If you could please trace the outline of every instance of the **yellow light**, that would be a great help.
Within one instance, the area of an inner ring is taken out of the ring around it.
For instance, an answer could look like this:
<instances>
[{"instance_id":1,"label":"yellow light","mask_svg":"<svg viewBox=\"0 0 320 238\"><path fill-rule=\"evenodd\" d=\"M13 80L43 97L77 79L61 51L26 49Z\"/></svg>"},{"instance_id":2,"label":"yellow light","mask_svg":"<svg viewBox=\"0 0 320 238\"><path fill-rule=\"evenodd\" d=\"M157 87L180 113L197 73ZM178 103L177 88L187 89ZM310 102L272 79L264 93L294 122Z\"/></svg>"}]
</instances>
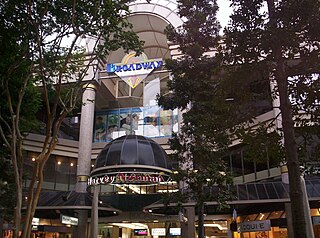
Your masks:
<instances>
[{"instance_id":1,"label":"yellow light","mask_svg":"<svg viewBox=\"0 0 320 238\"><path fill-rule=\"evenodd\" d=\"M72 163L70 163L70 166L73 167L75 165Z\"/></svg>"},{"instance_id":2,"label":"yellow light","mask_svg":"<svg viewBox=\"0 0 320 238\"><path fill-rule=\"evenodd\" d=\"M60 165L61 165L61 161L58 161L57 164Z\"/></svg>"},{"instance_id":3,"label":"yellow light","mask_svg":"<svg viewBox=\"0 0 320 238\"><path fill-rule=\"evenodd\" d=\"M33 161L37 160L33 157L32 160Z\"/></svg>"}]
</instances>

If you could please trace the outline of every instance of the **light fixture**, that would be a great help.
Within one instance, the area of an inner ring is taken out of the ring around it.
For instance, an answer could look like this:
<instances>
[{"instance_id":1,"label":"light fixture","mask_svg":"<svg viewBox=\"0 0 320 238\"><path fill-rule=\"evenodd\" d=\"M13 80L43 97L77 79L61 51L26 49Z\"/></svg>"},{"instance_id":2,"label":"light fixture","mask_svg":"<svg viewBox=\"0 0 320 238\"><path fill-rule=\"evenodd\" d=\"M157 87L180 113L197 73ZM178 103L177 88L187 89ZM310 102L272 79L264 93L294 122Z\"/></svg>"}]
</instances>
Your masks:
<instances>
[{"instance_id":1,"label":"light fixture","mask_svg":"<svg viewBox=\"0 0 320 238\"><path fill-rule=\"evenodd\" d=\"M35 161L36 160L35 157L32 157L32 161Z\"/></svg>"},{"instance_id":2,"label":"light fixture","mask_svg":"<svg viewBox=\"0 0 320 238\"><path fill-rule=\"evenodd\" d=\"M57 164L60 165L61 165L61 161L58 161Z\"/></svg>"},{"instance_id":3,"label":"light fixture","mask_svg":"<svg viewBox=\"0 0 320 238\"><path fill-rule=\"evenodd\" d=\"M72 163L70 163L70 166L73 167L75 165Z\"/></svg>"}]
</instances>

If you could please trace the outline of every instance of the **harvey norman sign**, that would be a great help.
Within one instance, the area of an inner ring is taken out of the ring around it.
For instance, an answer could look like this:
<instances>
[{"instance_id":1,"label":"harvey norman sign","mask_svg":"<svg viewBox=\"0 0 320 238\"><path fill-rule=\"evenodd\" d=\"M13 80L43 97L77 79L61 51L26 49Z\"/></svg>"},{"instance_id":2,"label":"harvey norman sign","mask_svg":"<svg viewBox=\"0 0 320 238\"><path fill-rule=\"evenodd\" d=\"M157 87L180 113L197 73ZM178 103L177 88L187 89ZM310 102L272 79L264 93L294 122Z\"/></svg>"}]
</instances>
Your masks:
<instances>
[{"instance_id":1,"label":"harvey norman sign","mask_svg":"<svg viewBox=\"0 0 320 238\"><path fill-rule=\"evenodd\" d=\"M169 182L171 178L167 175L159 173L131 173L119 172L121 173L110 174L106 174L101 176L91 177L88 180L88 186L93 185L114 184L150 184L148 185L154 184L158 184L162 182Z\"/></svg>"},{"instance_id":2,"label":"harvey norman sign","mask_svg":"<svg viewBox=\"0 0 320 238\"><path fill-rule=\"evenodd\" d=\"M163 59L148 59L145 53L141 53L138 57L134 51L124 56L121 63L112 64L107 64L106 69L107 73L114 73L117 75L131 87L134 88L143 80L155 69L160 68L163 64Z\"/></svg>"}]
</instances>

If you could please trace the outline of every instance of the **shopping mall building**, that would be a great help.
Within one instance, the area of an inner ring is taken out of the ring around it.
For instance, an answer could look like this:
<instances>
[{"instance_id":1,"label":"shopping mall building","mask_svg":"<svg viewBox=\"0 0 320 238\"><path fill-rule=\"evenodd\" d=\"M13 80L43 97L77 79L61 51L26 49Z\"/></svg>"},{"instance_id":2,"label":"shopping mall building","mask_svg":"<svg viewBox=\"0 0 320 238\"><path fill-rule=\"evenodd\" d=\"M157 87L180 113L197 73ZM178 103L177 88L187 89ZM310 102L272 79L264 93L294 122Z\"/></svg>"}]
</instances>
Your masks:
<instances>
[{"instance_id":1,"label":"shopping mall building","mask_svg":"<svg viewBox=\"0 0 320 238\"><path fill-rule=\"evenodd\" d=\"M177 204L164 205L162 201L163 194L176 192L180 187L169 178L174 166L168 159L168 154L172 153L167 142L173 132L178 132L182 121L182 113L178 110L165 110L158 106L155 97L158 93L167 93L167 83L170 78L170 73L165 67L165 59L179 57L178 46L169 45L164 30L170 23L175 28L183 23L176 12L177 6L174 0L160 0L149 3L145 1L132 2L130 6L132 13L129 18L134 30L144 42L144 54L137 56L133 53L126 54L120 50L113 52L98 65L99 71L88 75L84 85L81 112L64 120L59 136L59 141L45 168L43 188L33 222L33 237L76 237L81 238L94 237L131 238L140 236L149 237L196 237L197 219L195 212L195 203L191 201L178 208ZM245 160L246 155L245 150L240 143L235 142L228 158L229 168L234 176L235 199L230 202L230 210L218 211L215 201L208 201L205 205L205 236L215 238L233 237L254 238L260 237L279 238L288 237L287 222L290 218L288 188L285 166L281 168L266 158L266 162L260 163ZM320 237L320 179L308 177L305 184L311 210L310 214L315 237ZM27 172L31 173L35 158L41 149L44 136L39 133L29 134L25 142ZM276 101L261 101L260 113L255 120L255 124L270 121L277 127L279 123L274 119L277 113ZM234 219L238 220L238 231L230 232L230 224ZM4 237L10 237L10 224L4 224ZM25 182L26 189L29 181L27 176Z\"/></svg>"}]
</instances>

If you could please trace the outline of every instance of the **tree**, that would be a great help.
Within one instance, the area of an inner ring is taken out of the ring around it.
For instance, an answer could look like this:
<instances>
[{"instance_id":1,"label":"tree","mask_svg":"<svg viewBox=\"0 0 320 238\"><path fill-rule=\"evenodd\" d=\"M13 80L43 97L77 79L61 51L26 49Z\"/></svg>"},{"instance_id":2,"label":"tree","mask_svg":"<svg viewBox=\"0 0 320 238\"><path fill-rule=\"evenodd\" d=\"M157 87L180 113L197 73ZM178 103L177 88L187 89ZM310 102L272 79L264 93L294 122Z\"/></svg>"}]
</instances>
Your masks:
<instances>
[{"instance_id":1,"label":"tree","mask_svg":"<svg viewBox=\"0 0 320 238\"><path fill-rule=\"evenodd\" d=\"M221 158L226 154L230 140L229 134L230 125L236 125L230 118L225 116L233 105L226 102L227 95L220 88L219 75L222 71L220 58L212 54L203 54L218 46L220 26L216 18L217 6L216 1L198 0L193 1L182 0L178 2L178 12L181 18L185 19L183 26L177 29L167 28L167 35L171 43L178 44L183 56L175 60L166 60L166 66L172 73L173 79L167 84L171 93L159 96L158 100L160 105L167 109L179 108L186 111L183 115L183 124L178 134L174 135L170 142L171 148L175 151L174 158L180 165L174 178L186 185L182 190L182 197L182 201L190 200L195 201L198 211L198 237L204 237L204 207L205 201L216 200L222 206L230 197L226 186L231 183L226 164ZM213 186L218 190L212 193Z\"/></svg>"},{"instance_id":2,"label":"tree","mask_svg":"<svg viewBox=\"0 0 320 238\"><path fill-rule=\"evenodd\" d=\"M6 158L6 152L3 148L0 152L0 169L2 172L0 176L0 194L1 198L0 203L0 234L2 234L2 229L4 221L5 222L11 222L13 218L14 209L16 193L15 192L15 188L14 177L12 171L12 167L8 158Z\"/></svg>"},{"instance_id":3,"label":"tree","mask_svg":"<svg viewBox=\"0 0 320 238\"><path fill-rule=\"evenodd\" d=\"M299 1L291 0L276 1L272 0L257 0L253 1L233 0L232 4L234 11L231 17L230 26L226 28L225 33L226 37L225 41L226 63L235 66L233 71L248 69L250 68L252 73L257 73L260 69L269 72L271 80L275 80L277 84L277 93L280 99L280 107L282 119L282 131L284 139L285 157L288 168L290 188L290 195L293 225L294 236L298 238L307 237L306 224L303 207L303 194L300 179L301 174L293 119L299 108L312 115L310 119L318 118L319 108L315 107L319 101L319 84L318 80L319 64L319 52L320 34L318 27L320 20L320 1L310 0ZM298 103L293 104L292 97L298 99ZM238 77L239 81L244 82L246 78ZM294 80L290 81L291 76Z\"/></svg>"},{"instance_id":4,"label":"tree","mask_svg":"<svg viewBox=\"0 0 320 238\"><path fill-rule=\"evenodd\" d=\"M34 100L34 95L27 95L27 89L36 83L41 90L41 98L46 116L46 131L42 150L36 159L28 194L27 208L22 237L30 237L31 223L35 211L43 180L43 169L57 142L57 137L62 120L76 107L84 82L89 72L97 73L97 67L99 67L99 59L107 54L122 47L126 51L130 49L140 52L142 43L137 38L126 18L128 14L128 1L67 1L63 0L47 1L34 1L8 0L0 2L0 13L1 43L13 42L4 51L11 61L6 62L3 57L1 64L7 63L6 67L1 67L1 84L6 102L3 106L8 115L1 114L0 132L3 140L10 153L15 179L17 195L14 223L14 237L18 237L21 217L23 160L22 142L29 128L22 129L22 116L30 99ZM12 81L17 81L17 91L12 91ZM90 48L81 47L81 43L86 42Z\"/></svg>"}]
</instances>

